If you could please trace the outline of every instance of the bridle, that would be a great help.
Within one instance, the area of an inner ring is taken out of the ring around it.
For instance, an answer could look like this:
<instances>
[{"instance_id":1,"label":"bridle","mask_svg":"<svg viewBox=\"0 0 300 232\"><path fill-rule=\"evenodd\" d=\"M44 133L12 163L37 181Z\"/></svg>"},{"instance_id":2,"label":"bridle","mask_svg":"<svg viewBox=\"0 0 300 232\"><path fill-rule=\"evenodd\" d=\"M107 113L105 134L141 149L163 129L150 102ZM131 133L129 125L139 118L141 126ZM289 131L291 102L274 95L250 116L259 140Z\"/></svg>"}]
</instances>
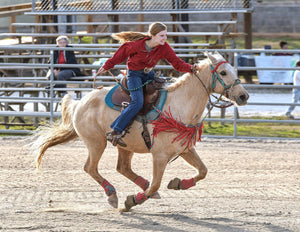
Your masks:
<instances>
[{"instance_id":1,"label":"bridle","mask_svg":"<svg viewBox=\"0 0 300 232\"><path fill-rule=\"evenodd\" d=\"M210 98L210 94L207 89L205 85L201 79L197 74L195 70L193 73L201 83L205 90L209 98L209 102L211 105L211 106L219 108L226 108L231 106L235 103L233 103L230 101L223 100L222 98L224 95L224 94L229 92L230 93L233 87L241 83L240 79L235 79L235 80L232 84L226 85L222 78L219 75L216 71L219 67L221 64L228 63L227 61L221 61L214 67L210 64L211 71L212 75L211 84L211 90L214 94L215 93L215 89L218 81L219 81L223 88L223 92L221 93L219 97L214 96L216 95L211 94L211 96L212 96L218 100L216 102L212 102ZM219 104L219 101L221 100L227 104L223 105L225 104Z\"/></svg>"}]
</instances>

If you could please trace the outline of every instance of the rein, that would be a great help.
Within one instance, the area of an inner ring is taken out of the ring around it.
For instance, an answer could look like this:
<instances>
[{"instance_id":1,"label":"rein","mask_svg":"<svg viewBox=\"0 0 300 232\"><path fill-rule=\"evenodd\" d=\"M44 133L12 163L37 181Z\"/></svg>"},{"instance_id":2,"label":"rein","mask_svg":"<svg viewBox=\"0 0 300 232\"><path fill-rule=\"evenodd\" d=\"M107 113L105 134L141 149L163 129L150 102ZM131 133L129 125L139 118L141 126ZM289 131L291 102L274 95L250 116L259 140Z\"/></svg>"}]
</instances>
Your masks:
<instances>
[{"instance_id":1,"label":"rein","mask_svg":"<svg viewBox=\"0 0 300 232\"><path fill-rule=\"evenodd\" d=\"M109 74L113 77L115 81L119 83L119 80L112 74L110 70L108 70L106 71L110 73ZM96 78L98 75L98 71L94 77L93 84L93 88L95 88L95 84ZM96 88L101 88L99 87L98 87Z\"/></svg>"}]
</instances>

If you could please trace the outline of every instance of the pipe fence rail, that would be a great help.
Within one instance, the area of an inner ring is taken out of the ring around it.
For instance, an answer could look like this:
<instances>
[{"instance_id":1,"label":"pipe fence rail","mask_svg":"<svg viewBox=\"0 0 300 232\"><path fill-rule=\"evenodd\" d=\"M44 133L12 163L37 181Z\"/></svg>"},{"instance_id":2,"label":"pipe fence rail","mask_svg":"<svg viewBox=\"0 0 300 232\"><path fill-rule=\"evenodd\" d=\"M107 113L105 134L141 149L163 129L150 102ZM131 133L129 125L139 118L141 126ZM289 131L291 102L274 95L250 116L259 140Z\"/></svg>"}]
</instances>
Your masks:
<instances>
[{"instance_id":1,"label":"pipe fence rail","mask_svg":"<svg viewBox=\"0 0 300 232\"><path fill-rule=\"evenodd\" d=\"M13 50L22 53L22 51L30 52L35 55L38 51L49 52L50 63L38 63L32 59L34 63L14 62L16 58L10 60L8 54L1 58L6 61L0 64L0 74L2 71L2 76L0 76L0 125L5 126L5 129L0 129L0 134L28 134L32 131L24 129L9 129L9 127L16 124L21 126L26 124L27 119L33 120L32 125L39 126L42 118L47 121L53 122L57 118L61 116L60 109L58 105L62 97L54 93L61 91L68 91L81 94L76 96L76 99L80 99L82 95L92 90L93 77L89 76L83 77L83 80L72 80L65 82L59 81L55 81L52 75L48 81L45 76L38 75L36 69L52 70L56 67L64 67L65 65L53 64L53 54L54 50L61 50L62 48L39 46L25 46L13 45L11 46L0 46L0 49L6 53ZM232 62L237 72L241 70L245 71L250 70L279 70L283 71L290 70L300 70L299 68L292 67L288 68L272 67L258 67L238 66L237 58L241 54L254 54L283 52L280 50L242 49L189 49L189 52L199 54L207 51L212 52L217 51L224 55L234 58ZM299 124L300 120L251 119L249 119L241 114L235 105L233 116L206 118L205 121L232 124L234 131L232 136L216 136L216 137L246 138L237 134L239 123L263 123L286 124ZM286 85L245 84L245 88L250 91L265 90L271 90L290 91L294 88L300 89L300 86ZM248 105L263 106L300 106L300 103L282 102L259 102L251 101L251 93ZM5 72L5 68L16 70L23 70L24 67L34 73L30 76L11 76ZM111 86L116 84L112 77L106 76L97 77L96 86ZM79 47L74 46L70 48L63 48L63 50L83 51L98 52L99 48ZM66 66L70 67L75 67L91 69L98 69L102 65L82 64ZM172 69L171 65L157 65L154 69L161 70ZM287 50L299 59L300 50ZM54 85L61 83L67 84L68 88L55 88ZM116 69L125 69L126 65L118 65ZM50 85L49 89L45 89L45 85ZM13 123L19 119L20 123ZM217 112L218 108L213 110Z\"/></svg>"}]
</instances>

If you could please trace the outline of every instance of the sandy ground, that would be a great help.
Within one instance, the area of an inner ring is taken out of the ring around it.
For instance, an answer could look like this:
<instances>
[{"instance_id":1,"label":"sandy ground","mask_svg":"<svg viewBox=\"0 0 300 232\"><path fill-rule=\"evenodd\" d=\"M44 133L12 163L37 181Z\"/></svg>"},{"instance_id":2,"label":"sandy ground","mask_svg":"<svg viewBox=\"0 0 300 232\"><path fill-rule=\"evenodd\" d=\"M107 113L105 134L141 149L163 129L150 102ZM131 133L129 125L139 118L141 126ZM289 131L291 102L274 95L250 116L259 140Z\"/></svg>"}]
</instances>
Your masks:
<instances>
[{"instance_id":1,"label":"sandy ground","mask_svg":"<svg viewBox=\"0 0 300 232\"><path fill-rule=\"evenodd\" d=\"M175 177L184 178L189 178L193 176L195 171L180 158L169 164L165 173L160 190L161 200L150 199L143 204L133 208L130 212L121 214L118 210L112 209L108 204L103 190L96 182L83 171L83 166L87 157L87 150L81 141L55 147L48 150L42 163L42 170L39 174L35 172L34 159L23 146L29 142L19 137L0 138L0 231L160 231L164 232L211 231L221 232L260 231L276 232L281 231L300 231L300 145L299 140L232 140L204 138L202 142L197 144L197 150L209 171L207 177L191 189L183 191L167 190L167 183ZM115 186L118 192L120 209L127 195L136 193L141 190L115 170L117 158L116 149L109 145L101 160L99 167L101 174ZM136 154L133 160L133 168L140 174L151 181L152 174L151 154Z\"/></svg>"}]
</instances>

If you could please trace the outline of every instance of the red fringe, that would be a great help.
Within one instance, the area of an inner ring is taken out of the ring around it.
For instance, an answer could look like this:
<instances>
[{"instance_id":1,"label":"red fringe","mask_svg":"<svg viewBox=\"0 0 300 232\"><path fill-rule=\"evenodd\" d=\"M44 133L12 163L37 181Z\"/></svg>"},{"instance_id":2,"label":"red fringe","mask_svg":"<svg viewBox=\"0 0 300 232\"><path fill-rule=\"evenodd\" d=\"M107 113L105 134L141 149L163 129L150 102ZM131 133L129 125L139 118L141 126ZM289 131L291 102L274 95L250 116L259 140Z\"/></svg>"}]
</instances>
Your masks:
<instances>
[{"instance_id":1,"label":"red fringe","mask_svg":"<svg viewBox=\"0 0 300 232\"><path fill-rule=\"evenodd\" d=\"M172 115L169 107L169 112L159 112L160 114L159 118L156 120L151 122L151 123L154 127L153 134L154 139L161 132L168 132L177 134L177 136L173 139L172 143L183 140L183 142L181 146L187 145L188 149L189 148L193 145L195 145L197 141L201 141L202 130L204 126L203 123L195 125L196 126L187 126L180 121L182 120L176 120ZM197 132L199 136L198 140L196 139L197 137Z\"/></svg>"}]
</instances>

